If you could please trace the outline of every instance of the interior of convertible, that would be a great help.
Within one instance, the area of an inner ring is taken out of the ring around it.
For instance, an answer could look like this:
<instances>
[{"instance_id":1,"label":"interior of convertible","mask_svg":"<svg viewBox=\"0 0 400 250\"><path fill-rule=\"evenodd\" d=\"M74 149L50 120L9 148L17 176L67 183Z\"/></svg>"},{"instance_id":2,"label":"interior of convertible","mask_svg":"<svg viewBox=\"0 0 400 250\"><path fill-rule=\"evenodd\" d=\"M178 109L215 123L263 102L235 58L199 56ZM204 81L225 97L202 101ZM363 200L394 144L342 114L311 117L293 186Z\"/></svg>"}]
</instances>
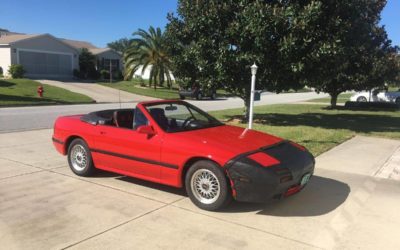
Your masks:
<instances>
[{"instance_id":1,"label":"interior of convertible","mask_svg":"<svg viewBox=\"0 0 400 250\"><path fill-rule=\"evenodd\" d=\"M186 103L170 103L153 104L146 106L147 111L162 129L167 132L177 132L223 125L219 121L206 113L195 107ZM89 113L81 118L82 121L97 125L97 124L135 130L142 125L148 125L148 120L140 109L115 109L111 110L105 110Z\"/></svg>"}]
</instances>

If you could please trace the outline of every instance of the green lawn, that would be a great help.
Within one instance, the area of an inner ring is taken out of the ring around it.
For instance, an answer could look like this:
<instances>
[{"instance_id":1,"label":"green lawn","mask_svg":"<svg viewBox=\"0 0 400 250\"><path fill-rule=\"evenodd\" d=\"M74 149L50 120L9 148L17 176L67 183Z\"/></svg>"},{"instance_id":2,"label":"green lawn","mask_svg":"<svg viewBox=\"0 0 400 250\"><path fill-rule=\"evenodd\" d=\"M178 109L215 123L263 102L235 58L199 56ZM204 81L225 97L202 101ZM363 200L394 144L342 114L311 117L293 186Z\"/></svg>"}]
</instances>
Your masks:
<instances>
[{"instance_id":1,"label":"green lawn","mask_svg":"<svg viewBox=\"0 0 400 250\"><path fill-rule=\"evenodd\" d=\"M32 80L26 79L0 79L0 106L16 106L39 105L65 104L86 103L90 103L94 102L92 99L84 95L68 91L64 89L43 84L44 90L44 97L42 98L38 97L37 88L40 83Z\"/></svg>"},{"instance_id":2,"label":"green lawn","mask_svg":"<svg viewBox=\"0 0 400 250\"><path fill-rule=\"evenodd\" d=\"M162 99L178 99L179 97L178 91L176 87L171 89L165 88L159 88L159 86L156 90L153 88L143 87L136 81L118 81L120 82L108 83L98 83L106 87L110 87L118 89L136 94Z\"/></svg>"},{"instance_id":3,"label":"green lawn","mask_svg":"<svg viewBox=\"0 0 400 250\"><path fill-rule=\"evenodd\" d=\"M362 135L400 139L400 111L366 111L330 110L318 105L307 105L283 104L255 107L255 124L253 124L254 129L272 134L295 141L307 147L315 156L320 154L347 140L357 134ZM239 122L243 109L233 109L228 110L209 112L219 119L230 124L246 127L247 125Z\"/></svg>"},{"instance_id":4,"label":"green lawn","mask_svg":"<svg viewBox=\"0 0 400 250\"><path fill-rule=\"evenodd\" d=\"M343 93L338 96L337 103L345 103L346 101L350 101L350 97L354 94L350 93ZM307 102L315 102L326 103L330 103L331 98L330 97L326 97L324 98L320 98L308 100Z\"/></svg>"}]
</instances>

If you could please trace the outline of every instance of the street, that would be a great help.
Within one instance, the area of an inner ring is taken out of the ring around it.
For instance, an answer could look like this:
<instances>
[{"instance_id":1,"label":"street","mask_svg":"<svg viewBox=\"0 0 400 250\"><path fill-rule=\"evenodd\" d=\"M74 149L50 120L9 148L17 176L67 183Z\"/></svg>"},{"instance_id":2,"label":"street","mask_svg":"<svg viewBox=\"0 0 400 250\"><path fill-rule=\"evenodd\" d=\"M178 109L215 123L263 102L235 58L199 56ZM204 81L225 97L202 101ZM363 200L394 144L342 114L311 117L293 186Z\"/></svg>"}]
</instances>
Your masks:
<instances>
[{"instance_id":1,"label":"street","mask_svg":"<svg viewBox=\"0 0 400 250\"><path fill-rule=\"evenodd\" d=\"M107 109L115 109L120 107L124 108L135 107L136 103L133 99L131 103L108 103L96 104L74 105L45 106L35 107L36 106L28 107L0 108L0 133L16 131L22 131L36 129L51 128L56 118L63 115L82 114L98 110ZM304 93L298 93L278 94L266 93L261 96L261 101L255 102L257 106L261 105L298 102L328 96L325 94L317 94L313 92L308 92ZM242 98L231 98L223 99L222 98L215 100L203 100L199 101L195 100L190 100L188 101L206 111L227 109L236 108L240 108L244 106Z\"/></svg>"}]
</instances>

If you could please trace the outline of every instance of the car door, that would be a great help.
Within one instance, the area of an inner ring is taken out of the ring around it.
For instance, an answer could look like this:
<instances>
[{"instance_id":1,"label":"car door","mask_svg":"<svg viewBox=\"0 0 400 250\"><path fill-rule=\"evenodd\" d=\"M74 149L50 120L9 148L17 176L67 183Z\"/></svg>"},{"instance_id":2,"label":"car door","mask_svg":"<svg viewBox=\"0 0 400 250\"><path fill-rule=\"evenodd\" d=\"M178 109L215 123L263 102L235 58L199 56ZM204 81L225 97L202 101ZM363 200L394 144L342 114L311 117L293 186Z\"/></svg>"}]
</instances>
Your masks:
<instances>
[{"instance_id":1,"label":"car door","mask_svg":"<svg viewBox=\"0 0 400 250\"><path fill-rule=\"evenodd\" d=\"M388 92L384 91L380 91L377 96L378 97L378 101L381 102L388 102L390 101Z\"/></svg>"},{"instance_id":2,"label":"car door","mask_svg":"<svg viewBox=\"0 0 400 250\"><path fill-rule=\"evenodd\" d=\"M161 135L157 134L151 136L142 133L138 133L136 129L131 129L123 128L107 125L97 125L95 129L96 137L95 149L90 150L95 154L95 164L100 168L113 171L114 170L123 174L131 175L150 180L159 181L161 168L159 164L160 159ZM149 121L143 116L141 117L147 120L140 122L145 123Z\"/></svg>"}]
</instances>

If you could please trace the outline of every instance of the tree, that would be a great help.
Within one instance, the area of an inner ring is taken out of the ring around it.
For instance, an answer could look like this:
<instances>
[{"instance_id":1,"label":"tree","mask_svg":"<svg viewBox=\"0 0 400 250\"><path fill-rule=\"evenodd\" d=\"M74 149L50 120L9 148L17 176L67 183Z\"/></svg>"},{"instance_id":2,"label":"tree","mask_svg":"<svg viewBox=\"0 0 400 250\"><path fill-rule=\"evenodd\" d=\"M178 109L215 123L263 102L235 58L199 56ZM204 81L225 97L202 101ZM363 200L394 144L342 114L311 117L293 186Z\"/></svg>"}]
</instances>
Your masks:
<instances>
[{"instance_id":1,"label":"tree","mask_svg":"<svg viewBox=\"0 0 400 250\"><path fill-rule=\"evenodd\" d=\"M121 38L121 39L108 43L107 46L108 47L123 54L127 48L131 45L132 39L125 38Z\"/></svg>"},{"instance_id":2,"label":"tree","mask_svg":"<svg viewBox=\"0 0 400 250\"><path fill-rule=\"evenodd\" d=\"M90 78L94 79L98 78L98 74L96 70L96 57L86 48L82 48L82 49L79 56L79 58L80 76L85 79Z\"/></svg>"},{"instance_id":3,"label":"tree","mask_svg":"<svg viewBox=\"0 0 400 250\"><path fill-rule=\"evenodd\" d=\"M150 72L149 85L153 84L153 85L156 90L157 84L162 85L166 79L168 87L172 87L172 83L170 74L171 70L171 65L168 53L166 47L166 39L160 28L155 29L151 25L148 31L140 29L132 34L133 36L137 36L137 38L132 39L132 43L126 51L124 55L125 67L125 79L131 79L134 73L142 66L142 73L149 67L151 67Z\"/></svg>"},{"instance_id":4,"label":"tree","mask_svg":"<svg viewBox=\"0 0 400 250\"><path fill-rule=\"evenodd\" d=\"M369 1L369 0L326 0L322 2L318 18L319 28L311 30L314 41L307 50L304 60L304 71L305 75L302 77L303 83L315 88L318 91L329 93L331 97L331 106L335 108L338 95L343 92L349 90L366 90L383 84L394 79L397 71L394 57L397 49L391 46L391 42L388 38L384 27L379 25L381 11L386 4L386 0Z\"/></svg>"},{"instance_id":5,"label":"tree","mask_svg":"<svg viewBox=\"0 0 400 250\"><path fill-rule=\"evenodd\" d=\"M385 4L384 0L371 1L367 0L309 0L305 1L287 0L283 1L277 0L266 1L248 0L226 1L201 1L179 0L177 14L168 14L167 34L169 47L171 52L174 72L177 77L198 80L201 85L206 86L222 87L244 100L247 114L250 94L250 66L255 62L258 66L256 88L279 92L291 89L298 89L306 85L330 94L332 98L332 106L336 105L337 96L343 91L367 89L391 80L393 76L393 54L397 50L391 46L383 26L379 26L380 12Z\"/></svg>"},{"instance_id":6,"label":"tree","mask_svg":"<svg viewBox=\"0 0 400 250\"><path fill-rule=\"evenodd\" d=\"M398 53L397 53L393 55L395 68L395 75L396 73L395 80L393 81L393 85L395 85L399 87L400 87L400 54Z\"/></svg>"},{"instance_id":7,"label":"tree","mask_svg":"<svg viewBox=\"0 0 400 250\"><path fill-rule=\"evenodd\" d=\"M178 77L198 80L203 87L223 88L243 99L246 107L245 114L247 118L250 99L250 66L255 62L259 67L257 75L256 88L279 92L286 90L303 88L298 78L302 75L302 52L311 40L304 39L305 29L316 26L315 21L320 5L313 3L304 3L300 1L256 1L248 0L226 1L197 1L181 0L178 4L177 14L168 14L169 21L166 32L170 51L171 51L174 73Z\"/></svg>"}]
</instances>

